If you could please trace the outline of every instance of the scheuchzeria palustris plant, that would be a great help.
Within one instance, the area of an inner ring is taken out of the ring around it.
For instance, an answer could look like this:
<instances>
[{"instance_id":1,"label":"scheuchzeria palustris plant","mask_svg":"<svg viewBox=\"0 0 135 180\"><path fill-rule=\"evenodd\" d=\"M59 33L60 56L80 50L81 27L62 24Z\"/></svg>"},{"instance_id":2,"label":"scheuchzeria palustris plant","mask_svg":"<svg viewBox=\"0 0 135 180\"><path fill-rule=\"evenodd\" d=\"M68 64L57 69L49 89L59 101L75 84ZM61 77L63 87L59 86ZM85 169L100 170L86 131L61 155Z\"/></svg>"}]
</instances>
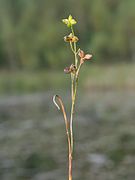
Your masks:
<instances>
[{"instance_id":1,"label":"scheuchzeria palustris plant","mask_svg":"<svg viewBox=\"0 0 135 180\"><path fill-rule=\"evenodd\" d=\"M87 61L91 60L92 56L91 54L85 54L84 51L77 47L77 43L79 40L79 39L75 34L73 27L77 22L75 19L74 20L70 14L68 18L69 19L63 19L62 21L70 30L70 34L64 37L64 41L68 43L69 43L71 50L74 56L74 58L73 62L70 66L65 68L64 71L65 73L70 75L71 79L71 99L72 103L71 107L70 118L68 119L62 99L59 95L54 95L53 100L54 103L58 109L59 110L61 110L63 114L65 123L66 131L68 143L68 150L69 166L68 179L71 180L72 180L72 159L74 142L73 133L73 121L74 113L75 103L77 92L78 82L79 78L80 70L83 64ZM56 102L56 99L59 103L59 106Z\"/></svg>"}]
</instances>

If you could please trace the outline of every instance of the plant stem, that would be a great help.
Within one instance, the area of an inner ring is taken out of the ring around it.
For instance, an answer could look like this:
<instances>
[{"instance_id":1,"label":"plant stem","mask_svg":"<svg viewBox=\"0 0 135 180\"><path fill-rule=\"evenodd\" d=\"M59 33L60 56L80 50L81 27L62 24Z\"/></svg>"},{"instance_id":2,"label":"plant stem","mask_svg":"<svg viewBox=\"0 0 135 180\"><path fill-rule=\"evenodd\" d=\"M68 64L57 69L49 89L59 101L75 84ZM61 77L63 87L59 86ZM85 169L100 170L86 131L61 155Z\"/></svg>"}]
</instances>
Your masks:
<instances>
[{"instance_id":1,"label":"plant stem","mask_svg":"<svg viewBox=\"0 0 135 180\"><path fill-rule=\"evenodd\" d=\"M77 57L77 53L76 50L77 52L76 42L74 42L74 51L75 61L75 65L77 68L78 61Z\"/></svg>"},{"instance_id":2,"label":"plant stem","mask_svg":"<svg viewBox=\"0 0 135 180\"><path fill-rule=\"evenodd\" d=\"M72 180L72 152L70 152L69 155L69 180Z\"/></svg>"},{"instance_id":3,"label":"plant stem","mask_svg":"<svg viewBox=\"0 0 135 180\"><path fill-rule=\"evenodd\" d=\"M70 42L70 46L73 53L74 53L74 48L73 50L72 42Z\"/></svg>"},{"instance_id":4,"label":"plant stem","mask_svg":"<svg viewBox=\"0 0 135 180\"><path fill-rule=\"evenodd\" d=\"M76 50L77 52L76 42L74 42L74 52L73 50L75 57L75 65L77 68L77 60L78 62L77 58L77 54ZM73 37L75 33L74 32L73 26L71 26L71 30Z\"/></svg>"},{"instance_id":5,"label":"plant stem","mask_svg":"<svg viewBox=\"0 0 135 180\"><path fill-rule=\"evenodd\" d=\"M73 129L73 119L74 115L75 103L77 91L78 83L78 77L81 65L79 65L78 69L77 66L78 62L77 55L78 51L77 50L76 42L75 41L72 46L72 43L73 42L70 42L70 46L73 53L74 53L75 65L77 69L77 71L74 75L74 73L71 73L71 87L72 103L71 107L70 122L70 142L69 157L69 180L72 180L72 162L73 148L74 144ZM71 28L72 34L74 37L74 31L72 25Z\"/></svg>"},{"instance_id":6,"label":"plant stem","mask_svg":"<svg viewBox=\"0 0 135 180\"><path fill-rule=\"evenodd\" d=\"M72 161L73 147L74 142L73 141L73 118L74 112L75 102L76 92L75 94L76 91L74 89L74 85L73 87L74 81L72 81L72 96L73 94L72 99L72 105L71 110L70 125L70 138L71 142L70 140L71 144L71 152L69 152L69 180L72 180ZM76 90L76 87L75 88Z\"/></svg>"},{"instance_id":7,"label":"plant stem","mask_svg":"<svg viewBox=\"0 0 135 180\"><path fill-rule=\"evenodd\" d=\"M73 92L73 96L71 110L70 123L70 128L71 142L71 150L73 153L73 117L74 113L75 99L75 95ZM75 89L76 89L76 88L75 87Z\"/></svg>"},{"instance_id":8,"label":"plant stem","mask_svg":"<svg viewBox=\"0 0 135 180\"><path fill-rule=\"evenodd\" d=\"M74 76L71 72L71 94L72 100L73 102L74 89Z\"/></svg>"},{"instance_id":9,"label":"plant stem","mask_svg":"<svg viewBox=\"0 0 135 180\"><path fill-rule=\"evenodd\" d=\"M74 36L74 33L73 26L71 26L72 35Z\"/></svg>"}]
</instances>

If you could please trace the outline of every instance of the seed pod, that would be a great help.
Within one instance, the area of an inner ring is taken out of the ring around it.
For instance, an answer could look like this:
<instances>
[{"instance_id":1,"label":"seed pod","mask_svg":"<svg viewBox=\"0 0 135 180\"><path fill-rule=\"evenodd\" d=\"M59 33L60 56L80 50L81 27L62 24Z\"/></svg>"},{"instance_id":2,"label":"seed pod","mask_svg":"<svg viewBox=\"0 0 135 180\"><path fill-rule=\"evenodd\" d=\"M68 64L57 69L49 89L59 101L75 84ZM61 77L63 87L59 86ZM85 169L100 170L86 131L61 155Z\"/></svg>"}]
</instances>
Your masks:
<instances>
[{"instance_id":1,"label":"seed pod","mask_svg":"<svg viewBox=\"0 0 135 180\"><path fill-rule=\"evenodd\" d=\"M86 61L90 60L92 57L92 55L90 54L85 54L83 50L79 50L78 54L80 58L80 64L82 64Z\"/></svg>"}]
</instances>

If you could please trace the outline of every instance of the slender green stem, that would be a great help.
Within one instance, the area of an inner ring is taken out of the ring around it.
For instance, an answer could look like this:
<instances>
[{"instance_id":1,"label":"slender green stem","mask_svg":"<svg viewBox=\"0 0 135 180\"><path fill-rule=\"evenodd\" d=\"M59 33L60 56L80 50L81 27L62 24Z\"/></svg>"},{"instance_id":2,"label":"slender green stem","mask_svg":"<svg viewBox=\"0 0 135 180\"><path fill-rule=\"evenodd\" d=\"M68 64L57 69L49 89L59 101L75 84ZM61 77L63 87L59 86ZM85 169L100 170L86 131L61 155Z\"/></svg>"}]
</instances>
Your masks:
<instances>
[{"instance_id":1,"label":"slender green stem","mask_svg":"<svg viewBox=\"0 0 135 180\"><path fill-rule=\"evenodd\" d=\"M71 149L73 153L74 140L73 135L73 118L74 114L75 102L77 93L78 83L79 74L81 66L81 64L79 64L78 71L77 69L76 76L74 76L74 86L75 86L72 90L72 95L73 93L72 100L71 112L70 121L70 127L71 141Z\"/></svg>"},{"instance_id":2,"label":"slender green stem","mask_svg":"<svg viewBox=\"0 0 135 180\"><path fill-rule=\"evenodd\" d=\"M73 119L74 109L75 101L73 96L71 111L70 122L70 127L71 141L71 150L73 153L73 143L74 145L73 140Z\"/></svg>"},{"instance_id":3,"label":"slender green stem","mask_svg":"<svg viewBox=\"0 0 135 180\"><path fill-rule=\"evenodd\" d=\"M74 51L73 51L75 58L75 66L77 67L78 60L77 57L77 49L76 42L74 42ZM75 33L74 32L73 26L71 26L71 30L73 37ZM72 44L72 43L71 42L71 44ZM72 48L71 47L71 49L72 49Z\"/></svg>"},{"instance_id":4,"label":"slender green stem","mask_svg":"<svg viewBox=\"0 0 135 180\"><path fill-rule=\"evenodd\" d=\"M72 100L73 102L74 89L74 76L71 72L71 94Z\"/></svg>"},{"instance_id":5,"label":"slender green stem","mask_svg":"<svg viewBox=\"0 0 135 180\"><path fill-rule=\"evenodd\" d=\"M77 66L78 62L77 55L78 53L76 43L75 41L72 45L72 42L70 42L70 46L72 51L74 54L75 61L75 65L77 69L77 71L74 75L74 73L71 73L71 89L72 103L71 107L70 122L70 147L71 147L69 155L69 172L70 170L69 175L70 173L69 178L69 180L72 180L72 158L74 143L73 127L73 124L74 112L75 106L75 102L77 93L78 81L78 77L81 65L80 64L78 68ZM74 31L72 25L71 28L72 34L74 37Z\"/></svg>"},{"instance_id":6,"label":"slender green stem","mask_svg":"<svg viewBox=\"0 0 135 180\"><path fill-rule=\"evenodd\" d=\"M80 69L82 64L80 62L78 69L76 73L76 79L78 80Z\"/></svg>"},{"instance_id":7,"label":"slender green stem","mask_svg":"<svg viewBox=\"0 0 135 180\"><path fill-rule=\"evenodd\" d=\"M74 33L73 26L71 26L72 35L74 36Z\"/></svg>"},{"instance_id":8,"label":"slender green stem","mask_svg":"<svg viewBox=\"0 0 135 180\"><path fill-rule=\"evenodd\" d=\"M71 140L71 149L73 153L74 140L73 135L73 121L74 113L75 103L77 91L77 86L78 82L76 80L75 83L75 87L73 96L71 110L70 122L70 126Z\"/></svg>"},{"instance_id":9,"label":"slender green stem","mask_svg":"<svg viewBox=\"0 0 135 180\"><path fill-rule=\"evenodd\" d=\"M70 46L73 53L74 53L74 49L72 43L73 42L70 42Z\"/></svg>"},{"instance_id":10,"label":"slender green stem","mask_svg":"<svg viewBox=\"0 0 135 180\"><path fill-rule=\"evenodd\" d=\"M70 120L70 128L71 144L71 149L73 153L73 146L74 142L73 133L73 120L74 114L75 102L77 91L78 77L76 80L76 74L71 74L71 83L72 99L71 111ZM73 47L71 42L70 44L72 52L73 50L75 61L75 65L77 69L78 60L77 57L77 49L76 42L74 42L74 47ZM74 31L72 25L71 28L72 34L74 37Z\"/></svg>"},{"instance_id":11,"label":"slender green stem","mask_svg":"<svg viewBox=\"0 0 135 180\"><path fill-rule=\"evenodd\" d=\"M76 43L74 43L75 51L75 64L76 68L78 64L77 54L76 49Z\"/></svg>"}]
</instances>

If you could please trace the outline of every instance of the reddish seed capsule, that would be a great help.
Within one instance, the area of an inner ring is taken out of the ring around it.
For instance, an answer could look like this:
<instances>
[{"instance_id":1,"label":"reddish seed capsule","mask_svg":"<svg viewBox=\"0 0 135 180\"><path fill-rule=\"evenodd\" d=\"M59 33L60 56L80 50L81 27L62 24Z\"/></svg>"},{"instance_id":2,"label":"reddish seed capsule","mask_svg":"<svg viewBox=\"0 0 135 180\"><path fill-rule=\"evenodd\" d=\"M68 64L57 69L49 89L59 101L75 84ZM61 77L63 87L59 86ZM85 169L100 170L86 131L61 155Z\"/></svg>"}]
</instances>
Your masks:
<instances>
[{"instance_id":1,"label":"reddish seed capsule","mask_svg":"<svg viewBox=\"0 0 135 180\"><path fill-rule=\"evenodd\" d=\"M83 50L80 50L78 53L78 54L80 58L80 63L82 64L86 61L91 59L92 57L92 55L90 54L86 54L86 56Z\"/></svg>"},{"instance_id":2,"label":"reddish seed capsule","mask_svg":"<svg viewBox=\"0 0 135 180\"><path fill-rule=\"evenodd\" d=\"M85 54L83 50L79 50L78 55L81 57L79 58L84 58Z\"/></svg>"}]
</instances>

